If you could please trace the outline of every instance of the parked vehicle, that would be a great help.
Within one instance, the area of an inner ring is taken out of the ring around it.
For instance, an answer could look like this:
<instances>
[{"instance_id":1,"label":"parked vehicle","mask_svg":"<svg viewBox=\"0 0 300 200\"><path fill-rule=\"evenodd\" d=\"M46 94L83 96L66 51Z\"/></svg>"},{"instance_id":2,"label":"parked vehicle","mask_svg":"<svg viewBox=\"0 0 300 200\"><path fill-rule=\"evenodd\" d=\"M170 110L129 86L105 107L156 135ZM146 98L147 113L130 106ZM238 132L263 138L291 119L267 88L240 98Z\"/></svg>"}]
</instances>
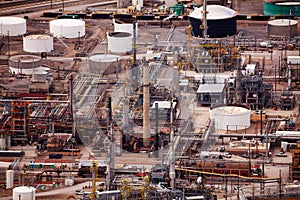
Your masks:
<instances>
[{"instance_id":1,"label":"parked vehicle","mask_svg":"<svg viewBox=\"0 0 300 200\"><path fill-rule=\"evenodd\" d=\"M287 157L287 154L283 152L280 152L275 155L278 157Z\"/></svg>"},{"instance_id":2,"label":"parked vehicle","mask_svg":"<svg viewBox=\"0 0 300 200\"><path fill-rule=\"evenodd\" d=\"M220 152L224 152L225 150L225 146L220 146Z\"/></svg>"},{"instance_id":3,"label":"parked vehicle","mask_svg":"<svg viewBox=\"0 0 300 200\"><path fill-rule=\"evenodd\" d=\"M227 152L223 154L223 157L227 158L231 158L232 156L232 154L228 152Z\"/></svg>"}]
</instances>

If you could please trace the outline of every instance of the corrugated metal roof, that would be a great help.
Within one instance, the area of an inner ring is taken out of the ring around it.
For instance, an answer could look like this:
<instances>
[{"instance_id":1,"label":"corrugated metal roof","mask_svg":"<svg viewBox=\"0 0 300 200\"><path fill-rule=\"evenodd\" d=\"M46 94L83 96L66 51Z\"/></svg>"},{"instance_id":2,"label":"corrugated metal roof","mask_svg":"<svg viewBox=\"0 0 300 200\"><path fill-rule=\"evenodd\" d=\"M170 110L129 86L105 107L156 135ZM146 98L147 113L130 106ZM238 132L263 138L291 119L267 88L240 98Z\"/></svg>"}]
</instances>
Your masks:
<instances>
[{"instance_id":1,"label":"corrugated metal roof","mask_svg":"<svg viewBox=\"0 0 300 200\"><path fill-rule=\"evenodd\" d=\"M226 84L204 84L200 85L197 91L197 93L222 93L224 89L225 85Z\"/></svg>"}]
</instances>

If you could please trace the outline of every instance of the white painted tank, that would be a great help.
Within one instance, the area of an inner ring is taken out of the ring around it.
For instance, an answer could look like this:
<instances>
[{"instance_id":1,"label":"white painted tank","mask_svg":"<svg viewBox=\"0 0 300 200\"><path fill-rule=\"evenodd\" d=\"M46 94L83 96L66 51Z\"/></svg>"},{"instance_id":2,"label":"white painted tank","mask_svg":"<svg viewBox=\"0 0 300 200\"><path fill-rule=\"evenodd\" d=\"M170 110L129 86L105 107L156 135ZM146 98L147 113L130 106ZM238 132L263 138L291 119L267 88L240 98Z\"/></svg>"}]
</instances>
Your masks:
<instances>
[{"instance_id":1,"label":"white painted tank","mask_svg":"<svg viewBox=\"0 0 300 200\"><path fill-rule=\"evenodd\" d=\"M113 19L114 28L114 32L125 32L130 33L133 37L133 24L129 23L119 23L114 20L116 19ZM138 23L136 23L136 36L138 36Z\"/></svg>"},{"instance_id":2,"label":"white painted tank","mask_svg":"<svg viewBox=\"0 0 300 200\"><path fill-rule=\"evenodd\" d=\"M81 37L85 35L85 23L83 20L77 19L56 19L58 20L54 20L50 21L50 33L54 35L56 37L63 38L61 37L70 38L74 38Z\"/></svg>"},{"instance_id":3,"label":"white painted tank","mask_svg":"<svg viewBox=\"0 0 300 200\"><path fill-rule=\"evenodd\" d=\"M132 0L132 4L133 6L142 8L143 6L143 0Z\"/></svg>"},{"instance_id":4,"label":"white painted tank","mask_svg":"<svg viewBox=\"0 0 300 200\"><path fill-rule=\"evenodd\" d=\"M21 187L17 187L13 189L13 200L35 200L35 191L36 189L32 187L24 186L19 186Z\"/></svg>"},{"instance_id":5,"label":"white painted tank","mask_svg":"<svg viewBox=\"0 0 300 200\"><path fill-rule=\"evenodd\" d=\"M0 17L0 35L11 36L17 36L22 35L26 33L26 20L22 18L18 17Z\"/></svg>"},{"instance_id":6,"label":"white painted tank","mask_svg":"<svg viewBox=\"0 0 300 200\"><path fill-rule=\"evenodd\" d=\"M283 19L274 19L276 20L272 20L268 21L268 35L271 36L271 35L276 36L294 37L294 36L298 35L298 22L297 20Z\"/></svg>"},{"instance_id":7,"label":"white painted tank","mask_svg":"<svg viewBox=\"0 0 300 200\"><path fill-rule=\"evenodd\" d=\"M44 82L47 80L48 72L42 69L38 68L38 69L33 70L32 75L32 81L35 82L39 82L37 81Z\"/></svg>"},{"instance_id":8,"label":"white painted tank","mask_svg":"<svg viewBox=\"0 0 300 200\"><path fill-rule=\"evenodd\" d=\"M111 33L107 33L108 47L108 51L116 53L126 53L132 51L132 36L130 33L122 32L113 32Z\"/></svg>"},{"instance_id":9,"label":"white painted tank","mask_svg":"<svg viewBox=\"0 0 300 200\"><path fill-rule=\"evenodd\" d=\"M26 52L38 53L43 52L49 52L53 50L53 37L49 35L43 34L38 34L36 35L28 35L24 37L23 38L23 50Z\"/></svg>"},{"instance_id":10,"label":"white painted tank","mask_svg":"<svg viewBox=\"0 0 300 200\"><path fill-rule=\"evenodd\" d=\"M215 120L215 123L216 129L223 130L242 130L250 127L250 120L251 110L248 106L240 105L233 104L231 105L220 105L210 108L210 118Z\"/></svg>"},{"instance_id":11,"label":"white painted tank","mask_svg":"<svg viewBox=\"0 0 300 200\"><path fill-rule=\"evenodd\" d=\"M7 170L6 173L6 189L10 189L14 187L14 171L12 170Z\"/></svg>"},{"instance_id":12,"label":"white painted tank","mask_svg":"<svg viewBox=\"0 0 300 200\"><path fill-rule=\"evenodd\" d=\"M91 73L98 74L108 74L115 73L116 71L116 64L118 58L118 67L121 67L121 63L120 56L109 54L94 54L89 57L89 68Z\"/></svg>"},{"instance_id":13,"label":"white painted tank","mask_svg":"<svg viewBox=\"0 0 300 200\"><path fill-rule=\"evenodd\" d=\"M29 75L31 75L34 69L38 68L42 66L42 62L40 57L39 56L31 55L18 55L10 57L8 62L11 73L20 74L18 73Z\"/></svg>"}]
</instances>

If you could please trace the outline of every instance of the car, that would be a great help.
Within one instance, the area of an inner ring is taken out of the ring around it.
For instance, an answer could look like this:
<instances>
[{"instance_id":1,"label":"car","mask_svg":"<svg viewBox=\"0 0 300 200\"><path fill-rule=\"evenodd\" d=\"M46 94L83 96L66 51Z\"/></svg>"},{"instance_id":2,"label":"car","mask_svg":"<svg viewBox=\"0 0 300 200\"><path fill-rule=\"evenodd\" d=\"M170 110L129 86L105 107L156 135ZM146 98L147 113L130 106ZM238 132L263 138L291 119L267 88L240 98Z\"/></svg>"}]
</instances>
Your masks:
<instances>
[{"instance_id":1,"label":"car","mask_svg":"<svg viewBox=\"0 0 300 200\"><path fill-rule=\"evenodd\" d=\"M218 151L223 152L225 151L225 146L220 146L220 150Z\"/></svg>"},{"instance_id":2,"label":"car","mask_svg":"<svg viewBox=\"0 0 300 200\"><path fill-rule=\"evenodd\" d=\"M82 194L86 191L82 190L76 190L75 193L77 195L84 195Z\"/></svg>"},{"instance_id":3,"label":"car","mask_svg":"<svg viewBox=\"0 0 300 200\"><path fill-rule=\"evenodd\" d=\"M227 152L223 154L223 157L227 158L231 158L232 156L232 154Z\"/></svg>"},{"instance_id":4,"label":"car","mask_svg":"<svg viewBox=\"0 0 300 200\"><path fill-rule=\"evenodd\" d=\"M278 157L287 157L287 154L283 152L280 152L275 155Z\"/></svg>"}]
</instances>

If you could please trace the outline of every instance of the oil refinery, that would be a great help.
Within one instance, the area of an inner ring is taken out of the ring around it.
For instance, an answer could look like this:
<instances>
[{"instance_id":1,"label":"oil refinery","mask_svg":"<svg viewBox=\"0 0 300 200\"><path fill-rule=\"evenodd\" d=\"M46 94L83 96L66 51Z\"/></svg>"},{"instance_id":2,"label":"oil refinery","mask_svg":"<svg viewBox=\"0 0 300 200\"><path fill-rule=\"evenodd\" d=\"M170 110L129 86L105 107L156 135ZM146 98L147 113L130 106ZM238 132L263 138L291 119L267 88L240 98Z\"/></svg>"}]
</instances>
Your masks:
<instances>
[{"instance_id":1,"label":"oil refinery","mask_svg":"<svg viewBox=\"0 0 300 200\"><path fill-rule=\"evenodd\" d=\"M12 0L0 2L0 195L0 199L25 200L45 199L118 200L189 200L193 199L222 200L300 199L300 125L299 121L300 69L300 49L299 0L265 0L178 0L164 1L160 0L114 1L75 0L61 1Z\"/></svg>"}]
</instances>

